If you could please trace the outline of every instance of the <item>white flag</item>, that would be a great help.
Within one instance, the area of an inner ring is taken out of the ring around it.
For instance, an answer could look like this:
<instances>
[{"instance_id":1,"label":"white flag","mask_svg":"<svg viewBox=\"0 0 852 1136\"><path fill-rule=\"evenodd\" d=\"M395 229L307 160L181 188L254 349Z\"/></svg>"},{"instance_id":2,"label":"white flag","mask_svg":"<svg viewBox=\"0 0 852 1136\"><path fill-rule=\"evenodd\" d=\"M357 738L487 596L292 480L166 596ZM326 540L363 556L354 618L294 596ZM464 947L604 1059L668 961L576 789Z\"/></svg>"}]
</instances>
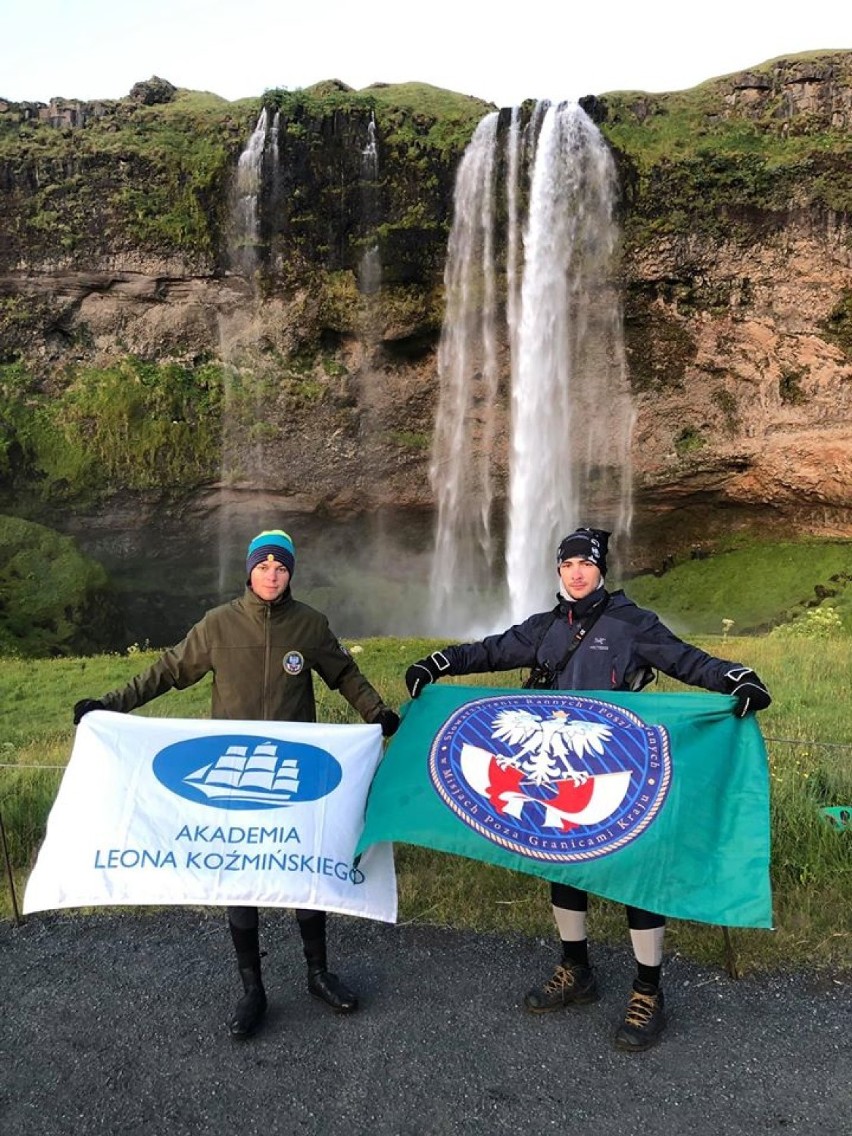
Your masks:
<instances>
[{"instance_id":1,"label":"white flag","mask_svg":"<svg viewBox=\"0 0 852 1136\"><path fill-rule=\"evenodd\" d=\"M223 905L319 909L395 922L398 912L392 844L376 845L356 860L354 854L363 825L366 797L383 749L379 726L218 720L157 719L93 710L79 724L72 753L48 821L46 835L24 896L24 913L56 908L105 905Z\"/></svg>"}]
</instances>

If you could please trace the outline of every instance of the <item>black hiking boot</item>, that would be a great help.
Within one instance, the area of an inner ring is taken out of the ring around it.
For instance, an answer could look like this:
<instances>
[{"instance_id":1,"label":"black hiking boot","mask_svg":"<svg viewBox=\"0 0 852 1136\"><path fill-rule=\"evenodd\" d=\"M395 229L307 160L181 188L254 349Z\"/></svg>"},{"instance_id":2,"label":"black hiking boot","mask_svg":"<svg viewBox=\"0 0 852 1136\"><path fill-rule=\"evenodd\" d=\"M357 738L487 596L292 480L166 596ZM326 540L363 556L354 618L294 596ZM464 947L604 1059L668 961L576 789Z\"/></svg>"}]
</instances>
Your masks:
<instances>
[{"instance_id":1,"label":"black hiking boot","mask_svg":"<svg viewBox=\"0 0 852 1136\"><path fill-rule=\"evenodd\" d=\"M358 996L344 984L338 977L323 967L309 967L308 974L307 986L310 993L324 1002L338 1013L351 1013L358 1009Z\"/></svg>"},{"instance_id":2,"label":"black hiking boot","mask_svg":"<svg viewBox=\"0 0 852 1136\"><path fill-rule=\"evenodd\" d=\"M238 1001L229 1024L229 1030L232 1038L243 1040L253 1035L261 1024L267 1010L267 1000L260 973L259 967L240 967L240 973L245 993Z\"/></svg>"},{"instance_id":3,"label":"black hiking boot","mask_svg":"<svg viewBox=\"0 0 852 1136\"><path fill-rule=\"evenodd\" d=\"M630 1052L639 1052L649 1049L657 1043L666 1025L663 991L639 980L635 980L623 1021L615 1034L615 1047L623 1051Z\"/></svg>"},{"instance_id":4,"label":"black hiking boot","mask_svg":"<svg viewBox=\"0 0 852 1136\"><path fill-rule=\"evenodd\" d=\"M541 1013L562 1008L572 1004L582 1005L596 1001L599 997L595 975L591 967L563 962L557 966L552 977L541 986L531 990L524 996L524 1004L527 1009L536 1013Z\"/></svg>"}]
</instances>

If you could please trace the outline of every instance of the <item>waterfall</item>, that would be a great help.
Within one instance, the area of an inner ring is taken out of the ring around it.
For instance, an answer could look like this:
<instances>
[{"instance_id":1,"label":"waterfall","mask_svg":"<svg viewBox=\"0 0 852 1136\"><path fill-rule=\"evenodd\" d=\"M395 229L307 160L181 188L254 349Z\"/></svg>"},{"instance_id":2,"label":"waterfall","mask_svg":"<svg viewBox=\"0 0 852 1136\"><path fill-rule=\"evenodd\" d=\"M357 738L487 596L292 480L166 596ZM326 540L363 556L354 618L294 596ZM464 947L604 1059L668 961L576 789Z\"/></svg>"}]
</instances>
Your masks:
<instances>
[{"instance_id":1,"label":"waterfall","mask_svg":"<svg viewBox=\"0 0 852 1136\"><path fill-rule=\"evenodd\" d=\"M232 218L231 255L232 265L241 275L252 276L257 266L257 246L259 242L259 201L262 183L263 158L267 139L268 112L265 106L261 112L254 130L245 148L239 158L236 173ZM276 151L276 168L277 164L277 115L275 116L276 129L273 141Z\"/></svg>"},{"instance_id":2,"label":"waterfall","mask_svg":"<svg viewBox=\"0 0 852 1136\"><path fill-rule=\"evenodd\" d=\"M498 360L494 234L495 222L495 176L498 115L495 111L480 122L460 164L455 185L455 213L444 276L446 311L438 353L440 393L436 417L430 474L437 505L437 527L430 588L436 625L440 626L459 615L484 617L483 582L492 578L497 552L493 531L494 479L492 461L497 412Z\"/></svg>"},{"instance_id":3,"label":"waterfall","mask_svg":"<svg viewBox=\"0 0 852 1136\"><path fill-rule=\"evenodd\" d=\"M446 307L438 364L440 386L431 471L437 514L432 582L434 631L470 634L517 620L551 605L556 591L555 552L559 538L579 523L609 528L616 534L615 551L629 533L631 509L630 444L633 416L626 376L619 291L614 277L619 237L613 214L617 188L614 165L603 138L579 106L538 104L522 136L518 108L513 109L501 152L496 114L488 115L478 127L459 168L445 275ZM498 493L506 500L505 552L499 564L494 511ZM508 466L508 489L496 481L494 460L502 455ZM502 375L509 379L509 408L497 396ZM505 294L505 322L498 320L495 297ZM498 249L505 249L505 271L500 271ZM504 178L494 179L498 163Z\"/></svg>"},{"instance_id":4,"label":"waterfall","mask_svg":"<svg viewBox=\"0 0 852 1136\"><path fill-rule=\"evenodd\" d=\"M579 107L549 107L538 137L530 191L517 360L512 383L512 435L507 562L513 569L507 575L512 621L545 605L554 589L554 557L559 537L581 522L613 528L623 537L629 525L630 477L629 445L632 420L623 353L620 305L612 271L618 235L612 216L616 188L613 162L601 135Z\"/></svg>"},{"instance_id":5,"label":"waterfall","mask_svg":"<svg viewBox=\"0 0 852 1136\"><path fill-rule=\"evenodd\" d=\"M520 224L518 196L522 140L519 121L519 108L513 107L506 147L507 153L507 173L506 182L507 204L507 262L506 267L507 289L507 321L511 359L517 358L518 331L520 316L520 289L521 269Z\"/></svg>"},{"instance_id":6,"label":"waterfall","mask_svg":"<svg viewBox=\"0 0 852 1136\"><path fill-rule=\"evenodd\" d=\"M369 244L365 248L360 259L357 273L359 290L364 295L370 296L378 291L381 285L381 261L379 247L373 231L377 222L376 184L378 179L378 152L375 117L373 114L368 125L366 145L361 152L361 183L363 224L368 231Z\"/></svg>"},{"instance_id":7,"label":"waterfall","mask_svg":"<svg viewBox=\"0 0 852 1136\"><path fill-rule=\"evenodd\" d=\"M263 107L254 129L237 162L231 193L229 227L230 290L234 295L218 311L219 352L223 370L223 398L220 469L217 516L219 553L219 591L222 598L234 591L233 566L240 562L243 533L238 537L233 524L233 502L243 485L257 484L261 475L263 455L258 433L252 426L263 421L264 409L258 392L252 390L252 368L247 356L247 347L254 335L253 326L258 299L255 279L260 241L260 208L263 179L264 156L269 142L273 163L273 185L278 176L278 113L269 131L269 111Z\"/></svg>"}]
</instances>

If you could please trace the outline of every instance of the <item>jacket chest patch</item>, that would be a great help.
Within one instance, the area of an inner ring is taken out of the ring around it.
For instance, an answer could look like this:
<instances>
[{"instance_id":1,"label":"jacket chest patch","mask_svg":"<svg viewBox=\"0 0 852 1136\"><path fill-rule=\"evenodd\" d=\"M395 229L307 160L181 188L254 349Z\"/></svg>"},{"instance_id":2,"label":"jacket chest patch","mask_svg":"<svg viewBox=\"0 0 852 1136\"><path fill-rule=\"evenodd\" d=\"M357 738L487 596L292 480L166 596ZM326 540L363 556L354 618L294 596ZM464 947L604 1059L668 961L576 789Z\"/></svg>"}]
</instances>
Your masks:
<instances>
[{"instance_id":1,"label":"jacket chest patch","mask_svg":"<svg viewBox=\"0 0 852 1136\"><path fill-rule=\"evenodd\" d=\"M287 652L284 656L282 665L285 672L290 675L296 675L302 672L304 668L304 656L299 652L294 650Z\"/></svg>"},{"instance_id":2,"label":"jacket chest patch","mask_svg":"<svg viewBox=\"0 0 852 1136\"><path fill-rule=\"evenodd\" d=\"M594 636L589 643L589 649L597 651L609 651L610 648L607 640L605 636Z\"/></svg>"}]
</instances>

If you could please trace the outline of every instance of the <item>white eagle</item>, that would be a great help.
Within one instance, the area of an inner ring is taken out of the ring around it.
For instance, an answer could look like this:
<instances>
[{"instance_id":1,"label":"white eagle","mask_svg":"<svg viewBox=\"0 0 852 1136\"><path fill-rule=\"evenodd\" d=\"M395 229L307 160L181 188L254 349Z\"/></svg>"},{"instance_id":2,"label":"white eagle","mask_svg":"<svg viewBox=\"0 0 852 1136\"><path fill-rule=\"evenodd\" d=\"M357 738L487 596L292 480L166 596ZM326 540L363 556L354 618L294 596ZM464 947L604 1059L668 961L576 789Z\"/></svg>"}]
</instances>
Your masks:
<instances>
[{"instance_id":1,"label":"white eagle","mask_svg":"<svg viewBox=\"0 0 852 1136\"><path fill-rule=\"evenodd\" d=\"M492 723L492 737L513 746L521 746L513 757L497 757L498 763L504 767L510 764L522 770L534 784L565 778L571 779L576 786L582 784L590 778L587 772L573 768L568 760L569 753L581 758L591 752L602 755L604 750L603 742L611 737L612 730L606 725L570 719L566 711L556 709L548 720L525 710L504 710L499 713Z\"/></svg>"}]
</instances>

